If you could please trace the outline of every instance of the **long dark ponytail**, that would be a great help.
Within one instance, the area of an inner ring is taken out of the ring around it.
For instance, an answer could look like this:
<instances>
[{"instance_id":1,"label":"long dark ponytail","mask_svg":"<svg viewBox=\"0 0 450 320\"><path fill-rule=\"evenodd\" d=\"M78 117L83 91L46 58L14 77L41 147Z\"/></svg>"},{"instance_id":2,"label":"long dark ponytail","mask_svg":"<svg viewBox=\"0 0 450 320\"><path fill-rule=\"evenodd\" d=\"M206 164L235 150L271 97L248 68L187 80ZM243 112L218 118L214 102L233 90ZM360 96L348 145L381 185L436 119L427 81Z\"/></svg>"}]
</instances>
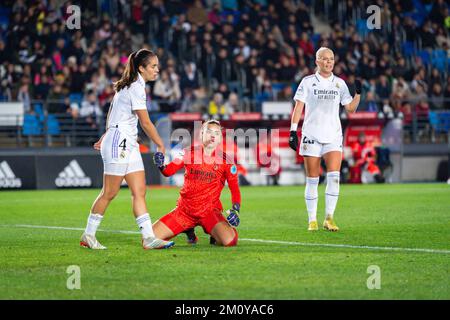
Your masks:
<instances>
[{"instance_id":1,"label":"long dark ponytail","mask_svg":"<svg viewBox=\"0 0 450 320\"><path fill-rule=\"evenodd\" d=\"M157 55L153 51L146 49L141 49L134 52L129 55L127 63L124 71L122 75L121 79L114 83L114 88L116 92L121 90L126 87L128 88L138 77L139 67L142 66L145 68L150 62L150 59Z\"/></svg>"}]
</instances>

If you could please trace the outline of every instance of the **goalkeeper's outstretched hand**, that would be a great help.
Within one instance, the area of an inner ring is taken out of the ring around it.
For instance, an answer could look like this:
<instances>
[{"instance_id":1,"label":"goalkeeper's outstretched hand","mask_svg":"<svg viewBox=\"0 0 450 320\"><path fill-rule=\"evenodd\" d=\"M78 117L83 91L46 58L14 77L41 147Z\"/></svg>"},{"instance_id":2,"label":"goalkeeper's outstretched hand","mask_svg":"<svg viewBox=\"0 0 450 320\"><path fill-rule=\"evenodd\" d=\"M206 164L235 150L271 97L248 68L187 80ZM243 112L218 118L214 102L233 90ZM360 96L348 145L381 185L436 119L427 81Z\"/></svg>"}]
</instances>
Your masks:
<instances>
[{"instance_id":1,"label":"goalkeeper's outstretched hand","mask_svg":"<svg viewBox=\"0 0 450 320\"><path fill-rule=\"evenodd\" d=\"M238 227L240 223L239 213L240 209L240 205L238 204L233 204L232 209L228 210L227 213L227 220L229 224L233 227Z\"/></svg>"},{"instance_id":2,"label":"goalkeeper's outstretched hand","mask_svg":"<svg viewBox=\"0 0 450 320\"><path fill-rule=\"evenodd\" d=\"M163 153L158 151L158 152L155 153L153 159L154 157L154 162L157 166L158 168L162 168L164 165L164 160L165 158Z\"/></svg>"}]
</instances>

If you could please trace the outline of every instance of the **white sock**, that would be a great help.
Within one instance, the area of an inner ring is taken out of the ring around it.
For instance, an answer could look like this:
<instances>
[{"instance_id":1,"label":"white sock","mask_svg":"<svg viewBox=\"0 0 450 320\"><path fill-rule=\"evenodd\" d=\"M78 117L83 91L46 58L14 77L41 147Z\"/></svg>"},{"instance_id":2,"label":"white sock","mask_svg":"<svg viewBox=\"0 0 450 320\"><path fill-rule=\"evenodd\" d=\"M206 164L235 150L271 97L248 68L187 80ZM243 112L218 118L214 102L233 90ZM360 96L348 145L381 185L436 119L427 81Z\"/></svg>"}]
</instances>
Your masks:
<instances>
[{"instance_id":1,"label":"white sock","mask_svg":"<svg viewBox=\"0 0 450 320\"><path fill-rule=\"evenodd\" d=\"M90 213L88 217L87 225L85 231L86 234L93 235L95 236L97 229L101 222L103 218L103 215L100 214Z\"/></svg>"},{"instance_id":2,"label":"white sock","mask_svg":"<svg viewBox=\"0 0 450 320\"><path fill-rule=\"evenodd\" d=\"M328 217L332 218L336 207L339 195L339 190L340 172L337 171L327 172L327 181L325 193L325 208L326 218Z\"/></svg>"},{"instance_id":3,"label":"white sock","mask_svg":"<svg viewBox=\"0 0 450 320\"><path fill-rule=\"evenodd\" d=\"M152 226L151 219L148 213L146 213L136 218L136 223L137 223L140 230L143 238L155 237Z\"/></svg>"},{"instance_id":4,"label":"white sock","mask_svg":"<svg viewBox=\"0 0 450 320\"><path fill-rule=\"evenodd\" d=\"M306 177L306 184L305 191L304 195L308 214L309 222L318 220L317 219L317 211L318 195L318 191L319 177Z\"/></svg>"}]
</instances>

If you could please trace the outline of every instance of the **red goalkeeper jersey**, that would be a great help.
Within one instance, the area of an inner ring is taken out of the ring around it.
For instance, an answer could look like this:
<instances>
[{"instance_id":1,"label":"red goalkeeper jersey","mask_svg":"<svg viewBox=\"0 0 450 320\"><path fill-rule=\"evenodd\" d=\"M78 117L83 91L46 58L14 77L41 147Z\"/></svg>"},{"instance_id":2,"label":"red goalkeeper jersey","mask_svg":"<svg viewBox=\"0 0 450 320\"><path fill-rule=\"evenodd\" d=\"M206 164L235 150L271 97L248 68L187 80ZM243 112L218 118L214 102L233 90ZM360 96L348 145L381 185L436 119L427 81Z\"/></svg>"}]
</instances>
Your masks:
<instances>
[{"instance_id":1,"label":"red goalkeeper jersey","mask_svg":"<svg viewBox=\"0 0 450 320\"><path fill-rule=\"evenodd\" d=\"M203 147L197 146L184 150L184 154L182 158L177 158L166 166L162 172L163 176L171 176L181 169L185 168L184 180L184 184L180 192L180 196L177 202L178 207L182 208L190 215L200 217L207 215L211 210L216 208L223 209L220 199L221 192L227 180L232 196L232 204L236 203L240 205L241 199L238 180L237 168L232 159L228 157L221 149L216 150L210 157L203 153Z\"/></svg>"}]
</instances>

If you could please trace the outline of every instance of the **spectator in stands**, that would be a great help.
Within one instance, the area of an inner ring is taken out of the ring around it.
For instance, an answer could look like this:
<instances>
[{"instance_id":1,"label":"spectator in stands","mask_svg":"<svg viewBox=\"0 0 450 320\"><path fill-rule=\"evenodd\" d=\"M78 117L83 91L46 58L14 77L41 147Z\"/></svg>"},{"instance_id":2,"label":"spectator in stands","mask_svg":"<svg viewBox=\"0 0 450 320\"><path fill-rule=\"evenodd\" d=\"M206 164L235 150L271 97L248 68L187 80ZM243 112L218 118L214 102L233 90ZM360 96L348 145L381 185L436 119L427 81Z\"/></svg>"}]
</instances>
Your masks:
<instances>
[{"instance_id":1,"label":"spectator in stands","mask_svg":"<svg viewBox=\"0 0 450 320\"><path fill-rule=\"evenodd\" d=\"M431 96L430 98L431 104L431 108L435 110L443 109L444 107L444 97L441 84L437 83L435 83L432 88Z\"/></svg>"},{"instance_id":2,"label":"spectator in stands","mask_svg":"<svg viewBox=\"0 0 450 320\"><path fill-rule=\"evenodd\" d=\"M280 58L280 62L275 65L275 67L277 70L277 80L280 81L285 82L290 82L294 81L295 75L297 71L297 69L295 66L290 60L287 55L283 54Z\"/></svg>"},{"instance_id":3,"label":"spectator in stands","mask_svg":"<svg viewBox=\"0 0 450 320\"><path fill-rule=\"evenodd\" d=\"M220 115L230 114L234 111L227 108L224 103L223 96L221 93L216 92L213 96L213 99L210 101L209 106L209 113L211 116Z\"/></svg>"},{"instance_id":4,"label":"spectator in stands","mask_svg":"<svg viewBox=\"0 0 450 320\"><path fill-rule=\"evenodd\" d=\"M75 67L72 72L71 78L70 89L71 93L82 93L84 89L85 84L88 82L89 78L86 65L82 63L81 65Z\"/></svg>"},{"instance_id":5,"label":"spectator in stands","mask_svg":"<svg viewBox=\"0 0 450 320\"><path fill-rule=\"evenodd\" d=\"M389 98L391 95L391 87L388 82L387 77L384 75L380 75L379 77L379 81L377 82L375 92L376 90L376 95L381 99L389 99Z\"/></svg>"},{"instance_id":6,"label":"spectator in stands","mask_svg":"<svg viewBox=\"0 0 450 320\"><path fill-rule=\"evenodd\" d=\"M433 68L431 72L431 74L429 78L428 82L430 86L430 88L433 88L435 84L437 84L441 85L442 83L442 78L440 74L438 69L437 68Z\"/></svg>"},{"instance_id":7,"label":"spectator in stands","mask_svg":"<svg viewBox=\"0 0 450 320\"><path fill-rule=\"evenodd\" d=\"M180 110L180 112L195 112L194 107L195 100L195 96L193 91L191 88L187 88L184 92L184 94L181 105Z\"/></svg>"},{"instance_id":8,"label":"spectator in stands","mask_svg":"<svg viewBox=\"0 0 450 320\"><path fill-rule=\"evenodd\" d=\"M162 100L159 102L160 110L163 112L175 112L177 103L180 98L181 98L181 94L180 87L177 81L173 81L170 77L168 72L166 70L162 70L159 78L156 82L154 86L153 94L155 99Z\"/></svg>"},{"instance_id":9,"label":"spectator in stands","mask_svg":"<svg viewBox=\"0 0 450 320\"><path fill-rule=\"evenodd\" d=\"M180 86L182 93L187 88L195 90L199 87L199 84L197 75L196 70L196 66L193 62L185 64L184 69L184 73L181 75Z\"/></svg>"},{"instance_id":10,"label":"spectator in stands","mask_svg":"<svg viewBox=\"0 0 450 320\"><path fill-rule=\"evenodd\" d=\"M419 32L422 42L422 43L423 48L428 48L432 49L435 47L436 43L435 31L432 26L431 20L427 20L422 26L422 27Z\"/></svg>"},{"instance_id":11,"label":"spectator in stands","mask_svg":"<svg viewBox=\"0 0 450 320\"><path fill-rule=\"evenodd\" d=\"M221 21L221 19L220 12L221 12L220 8L220 4L219 2L215 2L212 7L208 14L208 21L213 24L216 25L220 25Z\"/></svg>"},{"instance_id":12,"label":"spectator in stands","mask_svg":"<svg viewBox=\"0 0 450 320\"><path fill-rule=\"evenodd\" d=\"M435 0L429 16L431 20L436 21L439 26L443 26L445 18L448 16L448 1L447 3L443 0L437 0L436 2Z\"/></svg>"},{"instance_id":13,"label":"spectator in stands","mask_svg":"<svg viewBox=\"0 0 450 320\"><path fill-rule=\"evenodd\" d=\"M44 2L34 8L28 8L24 1L17 1L13 4L6 31L0 35L0 84L1 96L9 100L17 98L21 74L31 65L29 93L31 99L46 99L51 85L55 83L61 86L65 94L94 90L97 95L102 95L104 89L122 73L130 48L140 45L148 34L159 54L163 65L167 62L170 79L176 72L175 67L181 65L190 54L201 71L201 79L195 69L181 75L180 83L182 94L185 88L193 88L196 99L206 91L198 85L206 81L208 91L216 92L216 84L236 80L241 81L242 69L246 76L246 82L242 84L244 96L260 101L270 99L270 90L264 86L264 82L283 81L298 81L314 67L313 54L319 45L333 45L339 58L335 70L344 79L361 70L367 81L374 77L378 79L375 90L377 97L384 100L390 97L403 100L409 99L407 86L414 95L418 84L422 85L430 98L436 83L441 84L441 96L446 90L446 82L438 79L445 73L445 68L430 69L433 64L414 55L401 56L403 35L409 43L420 39L423 47L418 52L425 48L449 50L449 30L444 26L449 7L445 1L440 0L433 4L431 13L417 11L414 2L393 1L383 4L382 17L383 25L390 26L392 32L360 37L352 21L352 10L347 10L348 16L338 17L329 25L333 31L329 36L321 35L320 39L315 39L308 5L301 1L223 1L223 8L235 8L232 14L222 16L220 1L206 1L194 0L181 4L158 0L148 2L137 0L130 3L123 1L117 2L120 15L112 17L112 10L103 12L102 19L97 19L94 5L86 7L82 28L72 33L67 32L64 13L68 3L61 6L52 2ZM156 19L157 30L150 30L144 19L148 16ZM351 1L347 5L354 9L366 9L364 2ZM411 17L400 16L407 8L417 12ZM258 68L265 68L264 78L257 79ZM202 52L200 62L196 51L199 46ZM46 66L47 70L43 73L37 65ZM402 77L406 85L396 86ZM392 80L394 91L387 88ZM169 60L174 67L169 72ZM70 63L74 56L77 63ZM167 35L173 35L170 43ZM422 18L422 27L417 27ZM230 56L239 56L234 61ZM44 20L39 14L45 14ZM381 80L386 75L387 81Z\"/></svg>"},{"instance_id":14,"label":"spectator in stands","mask_svg":"<svg viewBox=\"0 0 450 320\"><path fill-rule=\"evenodd\" d=\"M429 124L429 105L425 98L425 99L420 100L415 106L415 110L417 122L418 132L418 137L419 141L424 135L428 133L430 129Z\"/></svg>"},{"instance_id":15,"label":"spectator in stands","mask_svg":"<svg viewBox=\"0 0 450 320\"><path fill-rule=\"evenodd\" d=\"M34 95L35 99L40 100L46 100L48 95L51 88L51 86L49 82L49 78L50 77L45 74L43 74L40 78L40 80L37 84L35 81Z\"/></svg>"},{"instance_id":16,"label":"spectator in stands","mask_svg":"<svg viewBox=\"0 0 450 320\"><path fill-rule=\"evenodd\" d=\"M450 110L450 76L449 76L446 83L447 83L445 92L444 96L445 100L445 109Z\"/></svg>"},{"instance_id":17,"label":"spectator in stands","mask_svg":"<svg viewBox=\"0 0 450 320\"><path fill-rule=\"evenodd\" d=\"M393 87L392 94L393 98L398 99L402 101L407 99L410 95L410 90L408 85L402 76L397 79L394 79L393 83Z\"/></svg>"},{"instance_id":18,"label":"spectator in stands","mask_svg":"<svg viewBox=\"0 0 450 320\"><path fill-rule=\"evenodd\" d=\"M103 114L106 115L108 114L109 108L115 93L112 84L106 86L104 90L98 97L98 101L101 108Z\"/></svg>"},{"instance_id":19,"label":"spectator in stands","mask_svg":"<svg viewBox=\"0 0 450 320\"><path fill-rule=\"evenodd\" d=\"M70 106L66 103L65 99L68 95L68 92L59 84L55 84L51 89L47 97L47 109L48 113L53 114L59 114L66 113L70 108Z\"/></svg>"},{"instance_id":20,"label":"spectator in stands","mask_svg":"<svg viewBox=\"0 0 450 320\"><path fill-rule=\"evenodd\" d=\"M226 102L224 106L227 114L231 114L235 112L239 112L242 111L242 107L240 105L239 97L236 93L232 92L233 93L230 93Z\"/></svg>"},{"instance_id":21,"label":"spectator in stands","mask_svg":"<svg viewBox=\"0 0 450 320\"><path fill-rule=\"evenodd\" d=\"M23 103L24 107L24 112L27 113L31 112L31 100L29 90L29 80L24 79L24 80L21 85L18 92L17 100Z\"/></svg>"},{"instance_id":22,"label":"spectator in stands","mask_svg":"<svg viewBox=\"0 0 450 320\"><path fill-rule=\"evenodd\" d=\"M201 0L195 0L193 5L190 6L187 11L187 20L193 24L195 24L201 27L201 26L205 25L208 21L208 14L203 5Z\"/></svg>"},{"instance_id":23,"label":"spectator in stands","mask_svg":"<svg viewBox=\"0 0 450 320\"><path fill-rule=\"evenodd\" d=\"M93 129L98 129L103 122L102 117L103 113L101 109L95 91L87 91L86 98L82 101L80 110L79 112L79 116L84 119L85 122Z\"/></svg>"},{"instance_id":24,"label":"spectator in stands","mask_svg":"<svg viewBox=\"0 0 450 320\"><path fill-rule=\"evenodd\" d=\"M363 105L362 108L358 108L360 109L360 111L374 112L378 112L379 110L379 108L375 99L373 92L369 91L368 91Z\"/></svg>"},{"instance_id":25,"label":"spectator in stands","mask_svg":"<svg viewBox=\"0 0 450 320\"><path fill-rule=\"evenodd\" d=\"M421 86L424 92L426 93L428 90L428 84L425 82L424 77L425 79L425 74L424 69L420 69L418 73L415 74L411 83L411 89L414 91L416 91L418 86Z\"/></svg>"},{"instance_id":26,"label":"spectator in stands","mask_svg":"<svg viewBox=\"0 0 450 320\"><path fill-rule=\"evenodd\" d=\"M224 100L228 100L230 93L230 91L226 83L221 83L216 91L222 94Z\"/></svg>"}]
</instances>

